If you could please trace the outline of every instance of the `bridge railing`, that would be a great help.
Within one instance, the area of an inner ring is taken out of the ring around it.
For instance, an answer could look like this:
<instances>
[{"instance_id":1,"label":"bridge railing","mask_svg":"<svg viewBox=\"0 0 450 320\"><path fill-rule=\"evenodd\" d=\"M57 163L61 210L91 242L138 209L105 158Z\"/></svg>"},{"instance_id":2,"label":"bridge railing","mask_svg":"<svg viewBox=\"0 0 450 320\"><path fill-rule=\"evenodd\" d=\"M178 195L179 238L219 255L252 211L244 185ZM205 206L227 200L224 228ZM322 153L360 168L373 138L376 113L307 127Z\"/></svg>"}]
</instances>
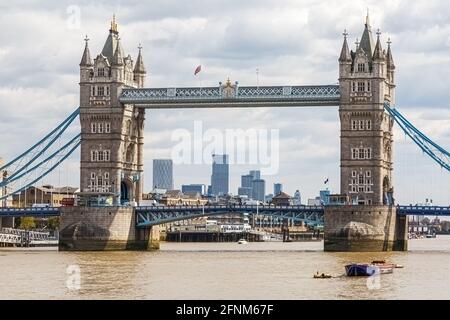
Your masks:
<instances>
[{"instance_id":1,"label":"bridge railing","mask_svg":"<svg viewBox=\"0 0 450 320\"><path fill-rule=\"evenodd\" d=\"M292 205L291 206L281 205L203 205L177 205L169 206L155 205L153 206L140 206L136 207L136 210L141 211L147 211L145 210L153 211L176 210L189 210L196 209L203 210L201 209L210 210L222 209L229 210L240 210L247 209L252 211L257 210L271 210L269 209L277 210L281 209L294 210L310 210L312 211L323 210L323 206Z\"/></svg>"}]
</instances>

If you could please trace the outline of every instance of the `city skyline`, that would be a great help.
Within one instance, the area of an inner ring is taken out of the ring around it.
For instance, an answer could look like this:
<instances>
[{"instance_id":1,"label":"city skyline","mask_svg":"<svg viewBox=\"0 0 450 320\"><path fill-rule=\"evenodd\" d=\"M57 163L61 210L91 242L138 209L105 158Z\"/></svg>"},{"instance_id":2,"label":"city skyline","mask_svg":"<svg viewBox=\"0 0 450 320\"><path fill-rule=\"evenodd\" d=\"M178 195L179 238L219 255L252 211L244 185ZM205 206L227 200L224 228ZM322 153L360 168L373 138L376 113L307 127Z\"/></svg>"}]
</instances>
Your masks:
<instances>
[{"instance_id":1,"label":"city skyline","mask_svg":"<svg viewBox=\"0 0 450 320\"><path fill-rule=\"evenodd\" d=\"M246 3L239 12L229 6L226 10L236 15L228 20L221 17L223 13L208 5L197 12L176 10L160 5L158 12L150 14L143 8L139 17L119 5L100 5L102 14L92 15L88 5L81 5L81 23L79 28L68 28L68 1L49 11L29 4L20 9L5 8L0 25L15 29L17 36L13 39L2 35L1 64L7 82L1 84L1 106L5 114L5 125L0 136L0 143L10 146L0 155L8 161L40 137L78 104L78 63L82 53L84 35L88 33L92 52L99 52L106 36L111 13L116 13L125 51L135 53L137 45L142 42L144 59L150 72L146 86L213 86L229 77L243 84L254 84L258 67L260 84L305 84L337 81L337 64L344 29L350 30L349 43L361 36L366 8L370 7L371 19L374 30L382 26L383 38L391 37L398 73L397 105L409 119L443 146L450 146L448 94L449 81L443 71L450 63L447 57L449 11L444 2L431 4L421 1L413 3L400 1L395 4L385 1L356 5L349 1L330 5L308 2L298 5L288 2L280 4L268 1L260 5L260 18L251 18L251 4ZM282 109L186 111L170 110L148 112L145 133L145 190L151 190L151 162L153 157L169 157L172 146L170 142L171 131L177 128L191 129L194 120L201 119L207 127L223 130L238 127L279 128L281 145L279 175L265 178L267 185L281 180L289 194L299 188L304 198L313 198L322 187L324 177L330 177L330 190L339 191L338 109L306 109ZM425 198L433 198L435 203L449 204L448 188L450 177L426 157L396 128L394 154L395 161L394 176L397 201L403 203L423 202ZM208 184L208 178L195 179L208 169L210 164L174 166L179 185L193 182ZM237 190L240 174L255 165L240 165L230 169L230 190ZM77 174L79 153L62 166ZM22 58L21 52L29 52L31 47L37 53L32 62ZM215 30L216 45L210 44L205 29ZM255 31L266 27L271 40L259 37ZM76 174L70 174L66 185L80 185ZM194 78L191 72L201 62L203 70ZM279 20L267 19L274 7ZM57 181L56 177L49 177L44 183ZM49 23L44 25L38 22L44 17ZM425 13L418 20L417 12ZM294 28L302 31L289 34ZM18 142L11 145L14 137Z\"/></svg>"}]
</instances>

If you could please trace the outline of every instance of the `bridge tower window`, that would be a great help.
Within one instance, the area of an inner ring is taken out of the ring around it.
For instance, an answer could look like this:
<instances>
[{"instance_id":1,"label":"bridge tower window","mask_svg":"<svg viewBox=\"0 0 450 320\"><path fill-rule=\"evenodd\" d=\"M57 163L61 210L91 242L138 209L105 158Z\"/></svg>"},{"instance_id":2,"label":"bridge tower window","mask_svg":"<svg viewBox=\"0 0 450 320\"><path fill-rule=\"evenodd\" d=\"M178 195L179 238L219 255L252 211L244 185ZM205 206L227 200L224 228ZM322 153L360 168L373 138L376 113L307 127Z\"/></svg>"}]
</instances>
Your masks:
<instances>
[{"instance_id":1,"label":"bridge tower window","mask_svg":"<svg viewBox=\"0 0 450 320\"><path fill-rule=\"evenodd\" d=\"M91 123L91 133L96 133L97 131L97 124L95 123Z\"/></svg>"},{"instance_id":2,"label":"bridge tower window","mask_svg":"<svg viewBox=\"0 0 450 320\"><path fill-rule=\"evenodd\" d=\"M358 67L357 68L358 72L365 72L366 68L365 67L365 63L358 63Z\"/></svg>"},{"instance_id":3,"label":"bridge tower window","mask_svg":"<svg viewBox=\"0 0 450 320\"><path fill-rule=\"evenodd\" d=\"M110 133L111 129L111 125L108 121L106 124L105 122L105 133Z\"/></svg>"},{"instance_id":4,"label":"bridge tower window","mask_svg":"<svg viewBox=\"0 0 450 320\"><path fill-rule=\"evenodd\" d=\"M97 150L92 150L91 153L91 161L94 162L98 161L98 155L99 155Z\"/></svg>"},{"instance_id":5,"label":"bridge tower window","mask_svg":"<svg viewBox=\"0 0 450 320\"><path fill-rule=\"evenodd\" d=\"M97 95L100 96L104 96L105 90L106 89L102 86L98 86L97 91Z\"/></svg>"},{"instance_id":6,"label":"bridge tower window","mask_svg":"<svg viewBox=\"0 0 450 320\"><path fill-rule=\"evenodd\" d=\"M105 69L103 68L98 68L98 76L100 77L104 77L105 75Z\"/></svg>"},{"instance_id":7,"label":"bridge tower window","mask_svg":"<svg viewBox=\"0 0 450 320\"><path fill-rule=\"evenodd\" d=\"M366 83L364 82L358 82L357 87L358 85L358 92L364 92L366 87Z\"/></svg>"},{"instance_id":8,"label":"bridge tower window","mask_svg":"<svg viewBox=\"0 0 450 320\"><path fill-rule=\"evenodd\" d=\"M98 133L103 133L103 130L104 126L103 128L103 123L98 123Z\"/></svg>"},{"instance_id":9,"label":"bridge tower window","mask_svg":"<svg viewBox=\"0 0 450 320\"><path fill-rule=\"evenodd\" d=\"M354 160L358 160L371 159L372 157L372 149L370 148L352 148L351 151L352 159Z\"/></svg>"},{"instance_id":10,"label":"bridge tower window","mask_svg":"<svg viewBox=\"0 0 450 320\"><path fill-rule=\"evenodd\" d=\"M105 152L102 151L98 152L98 160L99 162L103 162L104 160L104 153Z\"/></svg>"},{"instance_id":11,"label":"bridge tower window","mask_svg":"<svg viewBox=\"0 0 450 320\"><path fill-rule=\"evenodd\" d=\"M104 150L103 153L104 153L103 157L105 162L109 162L110 160L110 150Z\"/></svg>"}]
</instances>

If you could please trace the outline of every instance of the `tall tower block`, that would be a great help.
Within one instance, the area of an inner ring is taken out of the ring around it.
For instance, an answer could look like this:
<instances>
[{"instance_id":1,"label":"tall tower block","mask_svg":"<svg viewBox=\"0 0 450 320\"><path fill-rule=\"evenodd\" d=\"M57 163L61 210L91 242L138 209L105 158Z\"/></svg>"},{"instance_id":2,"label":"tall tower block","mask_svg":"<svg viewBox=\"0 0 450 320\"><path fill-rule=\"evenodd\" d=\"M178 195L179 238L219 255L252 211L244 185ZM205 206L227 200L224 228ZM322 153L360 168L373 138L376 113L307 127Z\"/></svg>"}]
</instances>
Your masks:
<instances>
[{"instance_id":1,"label":"tall tower block","mask_svg":"<svg viewBox=\"0 0 450 320\"><path fill-rule=\"evenodd\" d=\"M339 79L341 98L339 110L341 129L340 144L341 162L341 195L345 195L346 203L335 204L326 208L325 219L325 251L384 251L405 248L406 242L398 241L397 234L404 240L405 235L400 235L396 230L401 225L396 216L393 193L393 120L384 110L384 103L395 104L394 64L389 40L387 53L381 46L381 33L377 31L377 40L374 41L368 14L367 16L361 41L357 41L355 51L349 51L346 32L344 32L344 40L339 59Z\"/></svg>"}]
</instances>

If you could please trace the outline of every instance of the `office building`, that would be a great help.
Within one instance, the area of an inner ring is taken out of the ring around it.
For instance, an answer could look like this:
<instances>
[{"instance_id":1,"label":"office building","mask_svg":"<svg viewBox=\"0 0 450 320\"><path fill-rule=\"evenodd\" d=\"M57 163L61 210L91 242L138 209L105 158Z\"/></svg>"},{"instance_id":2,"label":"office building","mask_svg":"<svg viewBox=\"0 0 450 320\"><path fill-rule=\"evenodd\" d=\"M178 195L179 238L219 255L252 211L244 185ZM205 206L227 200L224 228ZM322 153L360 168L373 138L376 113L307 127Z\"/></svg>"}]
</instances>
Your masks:
<instances>
[{"instance_id":1,"label":"office building","mask_svg":"<svg viewBox=\"0 0 450 320\"><path fill-rule=\"evenodd\" d=\"M160 189L173 190L173 163L171 159L153 159L153 189Z\"/></svg>"},{"instance_id":2,"label":"office building","mask_svg":"<svg viewBox=\"0 0 450 320\"><path fill-rule=\"evenodd\" d=\"M241 187L246 188L251 188L252 182L254 179L252 175L245 175L241 176Z\"/></svg>"},{"instance_id":3,"label":"office building","mask_svg":"<svg viewBox=\"0 0 450 320\"><path fill-rule=\"evenodd\" d=\"M275 183L274 186L274 196L276 196L280 194L283 190L283 185L280 183Z\"/></svg>"},{"instance_id":4,"label":"office building","mask_svg":"<svg viewBox=\"0 0 450 320\"><path fill-rule=\"evenodd\" d=\"M261 175L260 170L252 170L249 172L249 176L250 174L253 178L253 180L257 180L261 179Z\"/></svg>"},{"instance_id":5,"label":"office building","mask_svg":"<svg viewBox=\"0 0 450 320\"><path fill-rule=\"evenodd\" d=\"M303 204L301 202L301 195L299 190L296 190L295 194L294 192L293 203L295 205L299 205Z\"/></svg>"},{"instance_id":6,"label":"office building","mask_svg":"<svg viewBox=\"0 0 450 320\"><path fill-rule=\"evenodd\" d=\"M213 159L211 181L211 189L212 195L218 196L225 195L229 194L229 170L228 155L213 155Z\"/></svg>"},{"instance_id":7,"label":"office building","mask_svg":"<svg viewBox=\"0 0 450 320\"><path fill-rule=\"evenodd\" d=\"M252 181L252 197L254 200L265 201L265 180L261 179L257 179Z\"/></svg>"}]
</instances>

